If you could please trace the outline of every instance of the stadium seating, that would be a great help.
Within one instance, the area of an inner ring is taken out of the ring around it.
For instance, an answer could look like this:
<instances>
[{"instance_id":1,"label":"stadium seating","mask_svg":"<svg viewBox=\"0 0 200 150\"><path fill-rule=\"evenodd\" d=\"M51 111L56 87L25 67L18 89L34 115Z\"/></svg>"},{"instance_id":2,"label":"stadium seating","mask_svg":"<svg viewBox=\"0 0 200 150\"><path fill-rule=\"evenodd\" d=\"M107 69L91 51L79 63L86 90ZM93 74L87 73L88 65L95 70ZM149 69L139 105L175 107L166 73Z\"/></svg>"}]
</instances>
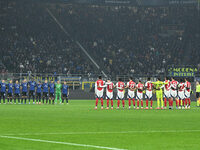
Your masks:
<instances>
[{"instance_id":1,"label":"stadium seating","mask_svg":"<svg viewBox=\"0 0 200 150\"><path fill-rule=\"evenodd\" d=\"M165 72L168 65L193 64L198 65L198 59L195 58L199 53L199 44L200 34L198 26L200 22L197 9L192 6L176 7L143 7L121 6L107 6L68 4L56 4L52 3L43 4L31 2L22 6L19 2L11 2L7 3L1 2L1 19L4 24L1 24L1 51L0 72L25 72L29 71L39 73L50 73L79 74L98 73L98 71L74 42L72 42L72 39L79 41L89 53L97 62L104 71L112 76L127 74L144 74L148 75L157 74L161 74ZM47 6L51 11L70 34L71 37L66 36L55 22L50 16L46 10Z\"/></svg>"}]
</instances>

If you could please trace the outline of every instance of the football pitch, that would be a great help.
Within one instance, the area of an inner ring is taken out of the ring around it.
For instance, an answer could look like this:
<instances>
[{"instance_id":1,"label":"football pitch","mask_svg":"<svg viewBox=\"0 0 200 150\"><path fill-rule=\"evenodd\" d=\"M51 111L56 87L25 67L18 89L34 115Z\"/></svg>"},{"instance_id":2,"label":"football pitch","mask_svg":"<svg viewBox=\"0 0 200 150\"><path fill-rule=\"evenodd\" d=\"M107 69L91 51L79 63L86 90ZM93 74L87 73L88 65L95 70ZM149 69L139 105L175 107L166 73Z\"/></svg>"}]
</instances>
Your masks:
<instances>
[{"instance_id":1,"label":"football pitch","mask_svg":"<svg viewBox=\"0 0 200 150\"><path fill-rule=\"evenodd\" d=\"M190 110L142 110L128 110L128 101L126 101L126 109L115 110L101 110L99 105L98 110L94 110L95 101L89 100L71 100L68 105L28 105L0 104L0 150L52 150L56 149L61 150L97 150L103 149L118 150L122 149L131 150L169 150L173 149L180 150L195 150L200 149L200 108L196 107L194 101ZM117 106L116 101L114 101L114 106ZM154 101L154 109L156 103Z\"/></svg>"}]
</instances>

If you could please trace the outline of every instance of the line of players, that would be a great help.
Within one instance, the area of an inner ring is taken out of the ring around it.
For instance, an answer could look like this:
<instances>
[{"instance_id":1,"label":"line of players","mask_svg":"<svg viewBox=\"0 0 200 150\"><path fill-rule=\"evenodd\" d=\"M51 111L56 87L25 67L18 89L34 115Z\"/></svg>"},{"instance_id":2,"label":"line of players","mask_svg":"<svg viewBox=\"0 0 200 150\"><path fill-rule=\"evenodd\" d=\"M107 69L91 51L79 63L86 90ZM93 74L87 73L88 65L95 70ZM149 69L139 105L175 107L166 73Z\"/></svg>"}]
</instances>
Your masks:
<instances>
[{"instance_id":1,"label":"line of players","mask_svg":"<svg viewBox=\"0 0 200 150\"><path fill-rule=\"evenodd\" d=\"M143 109L143 93L145 93L146 104L146 108L144 109L149 109L149 100L150 102L150 109L153 109L153 90L157 91L156 92L157 102L157 108L155 109L166 109L167 107L167 99L169 104L169 109L173 109L173 100L177 101L176 102L176 108L179 109L190 109L190 105L191 101L190 99L191 89L191 83L187 80L189 79L180 79L180 83L173 78L171 78L171 82L168 77L166 77L164 82L160 81L159 77L157 80L159 84L161 83L160 87L158 88L157 89L156 82L151 81L149 77L148 80L144 85L140 80L137 85L134 81L132 77L130 77L129 82L127 82L126 86L125 84L120 78L118 81L115 86L111 81L109 78L106 83L103 81L101 76L99 76L99 78L95 83L96 104L95 109L97 109L98 101L100 98L101 102L101 109L103 109L103 98L104 88L106 88L106 92L107 108L105 109L109 109L109 100L111 103L111 109L113 109L113 89L116 88L117 90L117 109L119 109L120 103L120 99L122 102L122 106L124 109L125 105L125 91L126 87L128 90L127 97L128 98L129 110L131 107L131 100L133 103L133 108L139 109L139 105L141 101L141 109ZM158 90L160 92L161 89L161 94L157 93ZM159 100L161 100L161 106L160 108L160 104ZM137 106L136 108L136 103L135 98L137 101ZM164 101L163 103L163 99L164 97Z\"/></svg>"},{"instance_id":2,"label":"line of players","mask_svg":"<svg viewBox=\"0 0 200 150\"><path fill-rule=\"evenodd\" d=\"M0 83L0 105L3 98L3 103L6 104L6 97L8 105L9 103L11 104L14 102L15 105L18 99L18 104L26 104L28 98L30 105L31 99L32 97L33 101L33 104L35 104L35 100L36 100L36 104L41 104L41 99L43 104L45 103L45 99L46 101L46 105L49 101L49 104L54 104L54 100L56 104L58 98L60 103L64 103L65 100L68 105L69 87L66 83L66 81L61 85L59 80L55 85L54 81L51 81L51 83L47 83L49 82L46 80L42 84L39 80L37 84L34 80L32 80L28 82L27 81L25 78L20 85L19 80L16 80L15 85L11 79L7 85L3 79ZM56 85L57 85L60 84L61 86L60 91L57 91Z\"/></svg>"}]
</instances>

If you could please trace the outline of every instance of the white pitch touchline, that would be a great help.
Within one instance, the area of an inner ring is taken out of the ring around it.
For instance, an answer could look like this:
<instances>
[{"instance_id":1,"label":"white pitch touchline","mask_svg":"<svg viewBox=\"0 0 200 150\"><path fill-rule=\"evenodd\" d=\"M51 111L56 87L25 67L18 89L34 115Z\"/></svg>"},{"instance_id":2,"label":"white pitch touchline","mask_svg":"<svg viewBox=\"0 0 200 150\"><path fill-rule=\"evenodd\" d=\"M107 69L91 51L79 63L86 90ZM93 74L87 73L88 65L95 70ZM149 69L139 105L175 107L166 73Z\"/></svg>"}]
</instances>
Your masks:
<instances>
[{"instance_id":1,"label":"white pitch touchline","mask_svg":"<svg viewBox=\"0 0 200 150\"><path fill-rule=\"evenodd\" d=\"M27 133L11 134L5 134L1 136L12 136L23 135L21 136L26 135L79 135L84 134L82 135L91 134L121 134L136 133L179 133L183 132L181 133L190 132L200 132L200 130L162 130L164 131L158 130L153 130L149 131L129 131L113 132L62 132L58 133L60 132L52 133Z\"/></svg>"},{"instance_id":2,"label":"white pitch touchline","mask_svg":"<svg viewBox=\"0 0 200 150\"><path fill-rule=\"evenodd\" d=\"M40 142L49 143L58 144L69 145L73 146L86 147L96 148L101 149L116 150L128 150L126 149L122 149L109 147L99 146L92 145L82 144L73 143L65 142L52 141L46 140L37 139L25 138L21 137L5 136L0 136L2 138L6 138L13 139L22 140L31 141Z\"/></svg>"}]
</instances>

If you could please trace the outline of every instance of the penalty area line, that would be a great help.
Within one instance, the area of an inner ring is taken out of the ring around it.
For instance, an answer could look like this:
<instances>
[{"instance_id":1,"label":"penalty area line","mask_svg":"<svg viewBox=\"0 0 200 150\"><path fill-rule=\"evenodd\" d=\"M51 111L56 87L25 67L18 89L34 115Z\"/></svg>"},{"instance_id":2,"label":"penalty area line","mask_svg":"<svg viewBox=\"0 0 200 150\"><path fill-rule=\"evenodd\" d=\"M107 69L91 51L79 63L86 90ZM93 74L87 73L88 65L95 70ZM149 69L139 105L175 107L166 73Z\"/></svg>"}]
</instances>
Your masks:
<instances>
[{"instance_id":1,"label":"penalty area line","mask_svg":"<svg viewBox=\"0 0 200 150\"><path fill-rule=\"evenodd\" d=\"M39 139L25 138L21 137L5 136L0 136L2 138L14 139L19 140L31 141L38 142L48 143L57 144L68 145L73 146L84 147L88 147L100 149L116 150L126 150L128 149L123 149L108 147L100 146L92 145L82 144L72 143L66 142L52 141Z\"/></svg>"}]
</instances>

